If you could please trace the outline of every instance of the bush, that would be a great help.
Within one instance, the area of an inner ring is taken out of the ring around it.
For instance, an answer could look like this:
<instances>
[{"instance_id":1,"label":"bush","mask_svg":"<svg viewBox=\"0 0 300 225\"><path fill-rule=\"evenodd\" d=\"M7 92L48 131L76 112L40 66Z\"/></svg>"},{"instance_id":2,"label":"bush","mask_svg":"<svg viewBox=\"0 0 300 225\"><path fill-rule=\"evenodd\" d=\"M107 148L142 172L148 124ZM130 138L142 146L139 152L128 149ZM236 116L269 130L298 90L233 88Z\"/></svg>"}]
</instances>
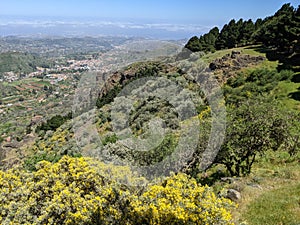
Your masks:
<instances>
[{"instance_id":1,"label":"bush","mask_svg":"<svg viewBox=\"0 0 300 225\"><path fill-rule=\"evenodd\" d=\"M291 79L292 72L288 71L281 71L279 74L276 70L260 69L256 69L248 73L240 73L237 77L233 77L227 80L227 85L223 88L226 99L226 104L228 105L232 104L236 105L240 105L244 100L248 99L253 96L257 96L262 95L266 93L270 93L277 85L279 81Z\"/></svg>"},{"instance_id":2,"label":"bush","mask_svg":"<svg viewBox=\"0 0 300 225\"><path fill-rule=\"evenodd\" d=\"M36 170L36 164L41 161L57 162L59 160L65 155L71 156L73 157L77 157L81 156L81 152L80 152L77 144L72 132L69 132L68 129L62 130L62 128L58 128L55 132L48 131L44 139L40 140L36 140L33 146L30 146L26 151L31 152L23 159L23 167L28 170L32 171Z\"/></svg>"},{"instance_id":3,"label":"bush","mask_svg":"<svg viewBox=\"0 0 300 225\"><path fill-rule=\"evenodd\" d=\"M117 143L115 142L119 139L118 138L116 134L112 134L114 135L107 136L106 135L102 141L102 143L104 146L109 144L110 143Z\"/></svg>"},{"instance_id":4,"label":"bush","mask_svg":"<svg viewBox=\"0 0 300 225\"><path fill-rule=\"evenodd\" d=\"M175 175L161 184L149 186L144 193L135 187L144 184L144 179L134 177L128 167L107 165L88 158L72 158L65 155L61 160L54 164L44 161L37 164L37 171L31 173L17 168L4 172L0 170L0 224L104 224L189 224L231 224L231 216L228 210L232 207L232 203L226 199L216 197L210 188L198 185L195 180L189 178L183 174ZM124 185L125 181L130 182L133 186Z\"/></svg>"},{"instance_id":5,"label":"bush","mask_svg":"<svg viewBox=\"0 0 300 225\"><path fill-rule=\"evenodd\" d=\"M36 128L36 132L45 131L51 130L54 131L58 128L68 120L70 120L72 118L72 114L70 111L69 113L63 116L59 115L56 115L52 117L45 122L44 122L39 126Z\"/></svg>"},{"instance_id":6,"label":"bush","mask_svg":"<svg viewBox=\"0 0 300 225\"><path fill-rule=\"evenodd\" d=\"M1 201L0 210L0 223L3 224L70 224L85 224L91 221L91 214L99 209L101 212L100 219L105 222L100 224L110 224L110 219L121 220L122 211L118 207L117 196L126 196L128 192L121 189L113 179L117 180L117 177L130 177L130 171L124 167L117 167L120 169L114 170L104 164L90 161L92 159L63 157L58 163L51 164L50 162L43 161L38 164L38 171L31 173L21 170L10 170L6 172L0 171L0 197ZM95 167L91 166L93 163Z\"/></svg>"},{"instance_id":7,"label":"bush","mask_svg":"<svg viewBox=\"0 0 300 225\"><path fill-rule=\"evenodd\" d=\"M184 174L178 174L165 181L162 185L152 185L142 196L132 203L133 207L133 224L220 224L233 224L231 221L231 215L228 210L234 205L230 200L216 197L212 190L208 187L198 185L194 179L190 179Z\"/></svg>"},{"instance_id":8,"label":"bush","mask_svg":"<svg viewBox=\"0 0 300 225\"><path fill-rule=\"evenodd\" d=\"M294 72L290 70L283 70L281 71L280 72L280 77L282 81L285 80L291 80L294 74Z\"/></svg>"}]
</instances>

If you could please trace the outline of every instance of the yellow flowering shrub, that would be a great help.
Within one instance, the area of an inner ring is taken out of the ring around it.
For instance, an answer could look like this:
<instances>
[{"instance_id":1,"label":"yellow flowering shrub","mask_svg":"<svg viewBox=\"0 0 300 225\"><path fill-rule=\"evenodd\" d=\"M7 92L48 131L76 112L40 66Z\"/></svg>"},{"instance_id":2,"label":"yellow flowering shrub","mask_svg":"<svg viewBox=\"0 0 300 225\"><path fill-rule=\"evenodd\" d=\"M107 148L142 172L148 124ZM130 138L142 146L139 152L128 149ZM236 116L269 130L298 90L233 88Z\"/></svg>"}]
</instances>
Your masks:
<instances>
[{"instance_id":1,"label":"yellow flowering shrub","mask_svg":"<svg viewBox=\"0 0 300 225\"><path fill-rule=\"evenodd\" d=\"M31 171L36 170L36 164L41 161L57 162L65 155L71 156L73 157L77 157L81 156L77 145L72 132L58 128L55 132L51 132L45 135L48 137L46 139L36 140L35 144L27 148L26 151L28 154L25 159L23 165L26 169Z\"/></svg>"},{"instance_id":2,"label":"yellow flowering shrub","mask_svg":"<svg viewBox=\"0 0 300 225\"><path fill-rule=\"evenodd\" d=\"M230 224L231 216L228 210L232 205L231 201L221 198L217 198L209 187L198 185L195 180L189 178L183 174L176 175L166 180L163 184L149 185L144 192L135 187L142 186L145 180L141 178L136 178L128 167L107 165L89 158L74 158L65 156L56 163L44 161L37 164L37 170L32 172L18 168L7 171L0 171L0 224L83 224L87 225L102 224L122 224L126 225L135 224ZM127 181L134 186L124 185Z\"/></svg>"},{"instance_id":3,"label":"yellow flowering shrub","mask_svg":"<svg viewBox=\"0 0 300 225\"><path fill-rule=\"evenodd\" d=\"M222 198L218 198L209 187L197 184L195 179L191 179L185 174L179 174L170 178L162 185L153 185L137 199L132 204L134 209L133 214L135 224L151 224L155 225L162 224L203 224L207 225L218 224L218 225L225 224L233 224L229 209L235 205L230 200Z\"/></svg>"},{"instance_id":4,"label":"yellow flowering shrub","mask_svg":"<svg viewBox=\"0 0 300 225\"><path fill-rule=\"evenodd\" d=\"M0 224L87 224L91 219L91 214L96 211L102 212L98 216L97 220L107 220L108 214L111 220L120 220L122 213L117 206L119 199L125 198L130 193L124 187L122 190L116 181L119 177L130 177L129 169L125 167L119 167L119 169L110 169L109 166L102 163L92 161L92 159L80 158L73 158L65 156L59 162L54 164L44 161L40 162L37 166L37 171L32 173L19 170L11 170L6 172L0 171L0 199L1 203L0 208Z\"/></svg>"}]
</instances>

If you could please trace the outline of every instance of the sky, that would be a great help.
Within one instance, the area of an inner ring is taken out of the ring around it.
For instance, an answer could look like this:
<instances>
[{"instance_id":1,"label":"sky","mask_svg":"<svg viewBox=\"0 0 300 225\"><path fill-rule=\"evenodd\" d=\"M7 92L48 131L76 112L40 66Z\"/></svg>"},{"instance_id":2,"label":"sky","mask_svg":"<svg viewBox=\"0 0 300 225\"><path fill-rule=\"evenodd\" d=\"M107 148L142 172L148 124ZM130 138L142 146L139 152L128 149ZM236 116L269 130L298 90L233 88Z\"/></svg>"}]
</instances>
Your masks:
<instances>
[{"instance_id":1,"label":"sky","mask_svg":"<svg viewBox=\"0 0 300 225\"><path fill-rule=\"evenodd\" d=\"M214 26L219 26L220 28L232 18L237 19L241 18L248 19L250 18L254 20L258 18L263 18L273 14L285 3L289 2L296 7L299 3L299 0L211 0L130 0L52 0L0 0L0 23L8 20L9 16L20 17L56 17L62 19L75 19L78 21L90 18L96 20L120 22L128 22L134 24L159 24L178 25L191 25L192 27L187 26L186 30L194 28L197 32L205 31Z\"/></svg>"}]
</instances>

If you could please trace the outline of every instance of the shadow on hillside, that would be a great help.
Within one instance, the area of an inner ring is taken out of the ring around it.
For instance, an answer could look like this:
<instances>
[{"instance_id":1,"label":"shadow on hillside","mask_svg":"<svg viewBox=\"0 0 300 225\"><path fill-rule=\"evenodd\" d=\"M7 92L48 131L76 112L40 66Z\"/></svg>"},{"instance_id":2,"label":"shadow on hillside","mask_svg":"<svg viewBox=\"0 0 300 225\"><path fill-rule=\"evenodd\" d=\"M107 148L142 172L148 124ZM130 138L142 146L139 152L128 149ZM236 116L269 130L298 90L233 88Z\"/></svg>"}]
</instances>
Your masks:
<instances>
[{"instance_id":1,"label":"shadow on hillside","mask_svg":"<svg viewBox=\"0 0 300 225\"><path fill-rule=\"evenodd\" d=\"M279 65L278 66L278 71L289 69L287 70L291 70L295 72L300 72L300 54L296 54L292 56L289 56L284 54L280 54L276 53L275 55L275 59L277 58L281 64ZM267 58L269 59L268 55L267 53Z\"/></svg>"},{"instance_id":2,"label":"shadow on hillside","mask_svg":"<svg viewBox=\"0 0 300 225\"><path fill-rule=\"evenodd\" d=\"M300 55L299 53L291 55L290 53L286 52L278 52L274 50L266 48L266 47L258 45L254 46L250 46L245 49L251 49L260 53L264 53L269 61L279 61L279 64L277 68L278 71L285 70L292 70L295 72L300 72Z\"/></svg>"},{"instance_id":3,"label":"shadow on hillside","mask_svg":"<svg viewBox=\"0 0 300 225\"><path fill-rule=\"evenodd\" d=\"M296 83L300 83L300 72L299 74L295 74L291 80L292 82Z\"/></svg>"},{"instance_id":4,"label":"shadow on hillside","mask_svg":"<svg viewBox=\"0 0 300 225\"><path fill-rule=\"evenodd\" d=\"M260 53L266 53L270 51L271 50L269 50L262 46L258 45L254 46L250 46L245 48L246 49L250 49L256 51Z\"/></svg>"},{"instance_id":5,"label":"shadow on hillside","mask_svg":"<svg viewBox=\"0 0 300 225\"><path fill-rule=\"evenodd\" d=\"M230 177L230 175L224 171L218 170L218 171L211 173L213 174L203 176L200 178L198 178L198 182L202 184L202 185L206 185L211 186L215 184L217 182L218 182L227 177Z\"/></svg>"},{"instance_id":6,"label":"shadow on hillside","mask_svg":"<svg viewBox=\"0 0 300 225\"><path fill-rule=\"evenodd\" d=\"M294 92L289 94L289 97L293 98L295 100L300 101L300 88L299 86L298 91Z\"/></svg>"}]
</instances>

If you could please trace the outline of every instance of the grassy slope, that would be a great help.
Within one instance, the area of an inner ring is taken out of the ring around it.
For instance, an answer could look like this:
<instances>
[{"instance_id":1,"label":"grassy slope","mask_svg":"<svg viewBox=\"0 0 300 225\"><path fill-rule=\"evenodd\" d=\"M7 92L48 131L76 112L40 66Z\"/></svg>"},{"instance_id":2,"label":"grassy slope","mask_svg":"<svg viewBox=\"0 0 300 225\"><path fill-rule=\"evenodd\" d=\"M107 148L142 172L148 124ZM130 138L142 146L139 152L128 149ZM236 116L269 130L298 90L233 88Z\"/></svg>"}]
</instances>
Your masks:
<instances>
[{"instance_id":1,"label":"grassy slope","mask_svg":"<svg viewBox=\"0 0 300 225\"><path fill-rule=\"evenodd\" d=\"M297 77L297 81L281 81L278 85L273 91L272 94L278 98L286 108L290 109L299 110L300 108L300 73L294 75ZM252 56L265 56L265 53L261 50L259 46L253 46L251 47L242 47L233 49L229 49L217 51L213 53L210 53L201 58L205 63L209 63L215 59L231 53L233 50L242 52L242 54L248 54ZM246 70L250 71L257 68L276 69L278 65L278 61L272 61L266 60L261 63L257 65L242 69L242 70Z\"/></svg>"},{"instance_id":2,"label":"grassy slope","mask_svg":"<svg viewBox=\"0 0 300 225\"><path fill-rule=\"evenodd\" d=\"M286 154L282 152L270 152L265 156L260 158L254 165L252 173L248 176L239 180L227 186L241 190L242 198L237 209L234 213L235 222L238 224L246 224L253 225L268 224L272 225L291 224L297 225L300 224L300 155L291 158ZM284 108L295 110L300 110L300 100L297 93L300 93L300 82L286 81L281 81L272 93L282 104ZM246 47L224 50L205 55L202 59L207 63L226 54L231 53L232 50L240 51L244 54L266 56L259 48L259 46L254 47ZM243 70L251 70L257 68L263 68L274 69L278 66L278 61L272 62L267 60L260 64Z\"/></svg>"},{"instance_id":3,"label":"grassy slope","mask_svg":"<svg viewBox=\"0 0 300 225\"><path fill-rule=\"evenodd\" d=\"M300 103L299 101L300 99L296 100L297 96L297 93L300 93L300 83L297 83L289 81L281 81L273 92L283 104L284 105L288 108L291 109L300 110Z\"/></svg>"},{"instance_id":4,"label":"grassy slope","mask_svg":"<svg viewBox=\"0 0 300 225\"><path fill-rule=\"evenodd\" d=\"M206 62L209 63L213 60L217 58L219 58L227 54L230 54L233 50L235 51L239 51L243 53L244 54L254 55L259 56L265 56L265 54L261 52L257 51L258 47L259 46L255 46L251 47L242 47L231 49L220 50L213 53L206 54L204 57L201 58Z\"/></svg>"},{"instance_id":5,"label":"grassy slope","mask_svg":"<svg viewBox=\"0 0 300 225\"><path fill-rule=\"evenodd\" d=\"M296 156L292 158L287 154L283 152L270 152L265 156L260 158L254 165L252 173L247 177L243 178L232 186L237 187L242 190L242 199L239 203L238 209L233 213L237 224L241 224L258 225L263 224L270 225L293 224L298 225L300 220L300 163L299 165L300 155Z\"/></svg>"}]
</instances>

